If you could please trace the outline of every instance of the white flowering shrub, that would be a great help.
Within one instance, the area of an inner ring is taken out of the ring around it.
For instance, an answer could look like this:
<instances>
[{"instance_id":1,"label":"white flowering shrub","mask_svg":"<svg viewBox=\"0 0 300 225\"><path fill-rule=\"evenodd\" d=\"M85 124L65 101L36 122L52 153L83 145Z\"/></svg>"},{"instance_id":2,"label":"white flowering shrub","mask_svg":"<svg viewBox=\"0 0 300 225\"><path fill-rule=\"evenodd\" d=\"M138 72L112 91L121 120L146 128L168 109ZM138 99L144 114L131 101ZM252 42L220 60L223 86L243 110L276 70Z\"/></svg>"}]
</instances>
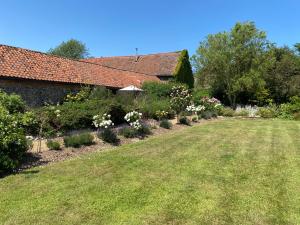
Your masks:
<instances>
[{"instance_id":1,"label":"white flowering shrub","mask_svg":"<svg viewBox=\"0 0 300 225\"><path fill-rule=\"evenodd\" d=\"M257 116L258 112L258 107L256 106L247 105L244 107L243 107L239 105L238 105L235 111L236 115L251 117L253 117Z\"/></svg>"},{"instance_id":2,"label":"white flowering shrub","mask_svg":"<svg viewBox=\"0 0 300 225\"><path fill-rule=\"evenodd\" d=\"M188 112L197 114L200 113L200 112L205 110L205 107L201 105L197 106L196 106L193 104L186 107L186 109L187 113Z\"/></svg>"},{"instance_id":3,"label":"white flowering shrub","mask_svg":"<svg viewBox=\"0 0 300 225\"><path fill-rule=\"evenodd\" d=\"M93 124L96 128L100 128L107 129L113 126L114 126L114 124L111 119L111 115L106 113L101 116L99 115L95 115L93 118Z\"/></svg>"},{"instance_id":4,"label":"white flowering shrub","mask_svg":"<svg viewBox=\"0 0 300 225\"><path fill-rule=\"evenodd\" d=\"M141 116L142 118L142 113L140 113L136 111L132 111L132 112L127 113L124 118L129 124L133 129L138 130L142 128L142 124L140 122Z\"/></svg>"},{"instance_id":5,"label":"white flowering shrub","mask_svg":"<svg viewBox=\"0 0 300 225\"><path fill-rule=\"evenodd\" d=\"M186 110L187 106L190 104L192 97L189 90L184 86L182 85L178 86L174 86L171 91L170 98L171 96L170 104L171 102L171 107L177 114L177 115L183 111Z\"/></svg>"},{"instance_id":6,"label":"white flowering shrub","mask_svg":"<svg viewBox=\"0 0 300 225\"><path fill-rule=\"evenodd\" d=\"M7 110L0 106L0 174L16 169L24 154L28 148L26 137L24 131L21 127L17 116L10 114Z\"/></svg>"}]
</instances>

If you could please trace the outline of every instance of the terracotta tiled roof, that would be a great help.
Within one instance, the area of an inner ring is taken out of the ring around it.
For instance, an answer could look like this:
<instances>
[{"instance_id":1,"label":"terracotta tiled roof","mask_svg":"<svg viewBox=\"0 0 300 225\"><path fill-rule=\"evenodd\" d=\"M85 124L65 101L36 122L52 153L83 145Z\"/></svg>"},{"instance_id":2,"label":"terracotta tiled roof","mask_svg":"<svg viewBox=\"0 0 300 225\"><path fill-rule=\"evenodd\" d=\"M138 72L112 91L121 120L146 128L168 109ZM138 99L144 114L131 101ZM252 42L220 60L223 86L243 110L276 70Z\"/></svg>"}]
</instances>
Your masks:
<instances>
[{"instance_id":1,"label":"terracotta tiled roof","mask_svg":"<svg viewBox=\"0 0 300 225\"><path fill-rule=\"evenodd\" d=\"M140 86L145 81L158 81L159 79L155 77L139 73L115 69L88 62L77 61L50 55L44 53L8 46L4 45L0 45L0 77L8 77L49 81L60 82L86 84L120 88L131 85Z\"/></svg>"},{"instance_id":2,"label":"terracotta tiled roof","mask_svg":"<svg viewBox=\"0 0 300 225\"><path fill-rule=\"evenodd\" d=\"M180 52L173 52L169 53L162 53L146 55L141 55L137 57L135 56L127 56L105 57L98 58L84 59L83 61L95 63L106 66L112 68L123 69L121 70L131 71L157 76L173 76L176 66L178 62L178 57L180 56Z\"/></svg>"}]
</instances>

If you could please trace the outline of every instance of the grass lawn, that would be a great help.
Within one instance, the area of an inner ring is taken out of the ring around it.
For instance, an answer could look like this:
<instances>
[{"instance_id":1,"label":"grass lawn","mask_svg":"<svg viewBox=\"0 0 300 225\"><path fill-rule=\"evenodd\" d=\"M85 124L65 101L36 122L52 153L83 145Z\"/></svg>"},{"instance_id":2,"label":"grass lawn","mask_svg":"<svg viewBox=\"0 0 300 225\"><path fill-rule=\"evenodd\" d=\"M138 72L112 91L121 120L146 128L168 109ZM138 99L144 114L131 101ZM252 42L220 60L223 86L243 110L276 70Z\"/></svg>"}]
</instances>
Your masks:
<instances>
[{"instance_id":1,"label":"grass lawn","mask_svg":"<svg viewBox=\"0 0 300 225\"><path fill-rule=\"evenodd\" d=\"M209 123L150 138L144 141L119 147L111 151L86 155L80 158L32 169L17 175L12 175L0 180L0 224L106 224L126 224L130 225L153 224L241 224L281 224L300 224L300 123L295 121L269 120L241 120L233 119Z\"/></svg>"}]
</instances>

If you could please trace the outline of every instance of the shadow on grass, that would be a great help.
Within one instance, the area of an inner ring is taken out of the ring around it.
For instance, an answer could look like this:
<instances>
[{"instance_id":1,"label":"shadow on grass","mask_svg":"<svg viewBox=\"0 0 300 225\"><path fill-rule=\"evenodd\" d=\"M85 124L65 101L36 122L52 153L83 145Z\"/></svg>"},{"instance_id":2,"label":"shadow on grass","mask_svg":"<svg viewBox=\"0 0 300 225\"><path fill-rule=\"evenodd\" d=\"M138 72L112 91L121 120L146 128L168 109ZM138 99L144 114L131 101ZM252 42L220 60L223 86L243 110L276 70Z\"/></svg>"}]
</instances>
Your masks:
<instances>
[{"instance_id":1,"label":"shadow on grass","mask_svg":"<svg viewBox=\"0 0 300 225\"><path fill-rule=\"evenodd\" d=\"M10 175L19 174L27 174L27 175L31 174L35 174L39 172L39 170L25 170L27 169L38 166L43 165L49 163L49 161L42 160L41 156L37 153L29 153L29 152L25 154L23 159L20 163L20 166L17 168L12 170L12 171L3 172L1 173L0 171L0 179L4 178Z\"/></svg>"}]
</instances>

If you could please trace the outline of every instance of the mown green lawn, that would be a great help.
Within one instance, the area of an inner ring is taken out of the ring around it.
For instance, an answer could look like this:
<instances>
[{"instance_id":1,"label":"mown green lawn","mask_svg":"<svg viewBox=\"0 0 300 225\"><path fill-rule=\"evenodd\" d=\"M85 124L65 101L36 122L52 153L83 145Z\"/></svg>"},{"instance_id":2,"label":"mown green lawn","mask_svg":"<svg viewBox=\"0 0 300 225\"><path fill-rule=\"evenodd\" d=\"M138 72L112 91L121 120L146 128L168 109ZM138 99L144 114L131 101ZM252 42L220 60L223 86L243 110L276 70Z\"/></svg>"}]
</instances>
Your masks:
<instances>
[{"instance_id":1,"label":"mown green lawn","mask_svg":"<svg viewBox=\"0 0 300 225\"><path fill-rule=\"evenodd\" d=\"M126 224L130 225L153 224L252 224L300 224L300 123L295 121L267 120L237 120L233 119L208 123L201 126L196 126L157 137L153 137L141 142L120 147L106 152L89 154L81 158L32 169L21 174L9 176L0 180L0 224L101 224Z\"/></svg>"}]
</instances>

